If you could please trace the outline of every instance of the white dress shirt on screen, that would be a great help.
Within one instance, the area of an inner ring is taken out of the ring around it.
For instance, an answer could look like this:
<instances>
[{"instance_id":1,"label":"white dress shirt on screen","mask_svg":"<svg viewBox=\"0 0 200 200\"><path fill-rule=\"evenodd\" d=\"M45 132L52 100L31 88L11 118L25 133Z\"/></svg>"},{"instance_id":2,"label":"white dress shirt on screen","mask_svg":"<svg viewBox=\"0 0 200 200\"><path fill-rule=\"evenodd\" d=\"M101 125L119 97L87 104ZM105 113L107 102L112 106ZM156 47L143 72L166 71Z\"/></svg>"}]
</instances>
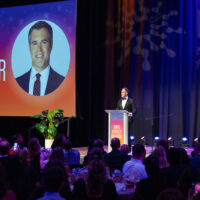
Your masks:
<instances>
[{"instance_id":1,"label":"white dress shirt on screen","mask_svg":"<svg viewBox=\"0 0 200 200\"><path fill-rule=\"evenodd\" d=\"M40 72L41 77L40 75L40 96L41 96L45 95L46 87L47 87L47 83L50 71L50 66L46 67L42 72ZM34 84L36 80L36 75L38 72L33 68L35 67L32 67L30 76L29 87L29 94L33 95L33 92Z\"/></svg>"}]
</instances>

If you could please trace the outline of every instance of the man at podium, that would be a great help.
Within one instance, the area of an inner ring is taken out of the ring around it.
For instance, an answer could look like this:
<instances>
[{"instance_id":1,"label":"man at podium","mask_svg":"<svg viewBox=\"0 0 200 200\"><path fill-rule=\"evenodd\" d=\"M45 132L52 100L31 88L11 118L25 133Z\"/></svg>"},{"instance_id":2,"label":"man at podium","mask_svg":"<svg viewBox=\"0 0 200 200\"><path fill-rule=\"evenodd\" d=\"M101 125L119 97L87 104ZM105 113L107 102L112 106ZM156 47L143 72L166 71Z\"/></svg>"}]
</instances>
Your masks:
<instances>
[{"instance_id":1,"label":"man at podium","mask_svg":"<svg viewBox=\"0 0 200 200\"><path fill-rule=\"evenodd\" d=\"M129 92L128 88L125 87L121 89L121 97L118 101L116 110L117 109L118 110L127 110L129 113L128 123L129 135L129 139L132 134L132 125L133 119L132 117L133 115L136 111L136 107L134 102L133 99L129 98L128 96L128 92Z\"/></svg>"}]
</instances>

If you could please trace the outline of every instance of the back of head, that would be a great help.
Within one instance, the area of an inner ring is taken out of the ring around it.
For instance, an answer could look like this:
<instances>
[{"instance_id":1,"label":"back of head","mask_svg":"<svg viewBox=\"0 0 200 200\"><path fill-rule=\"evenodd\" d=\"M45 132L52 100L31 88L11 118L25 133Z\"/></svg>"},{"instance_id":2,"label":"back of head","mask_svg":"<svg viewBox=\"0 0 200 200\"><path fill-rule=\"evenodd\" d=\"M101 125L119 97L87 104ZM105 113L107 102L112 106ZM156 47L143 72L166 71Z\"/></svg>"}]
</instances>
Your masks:
<instances>
[{"instance_id":1,"label":"back of head","mask_svg":"<svg viewBox=\"0 0 200 200\"><path fill-rule=\"evenodd\" d=\"M19 133L14 135L13 136L13 143L18 143L19 145L23 145L23 138L21 134Z\"/></svg>"},{"instance_id":2,"label":"back of head","mask_svg":"<svg viewBox=\"0 0 200 200\"><path fill-rule=\"evenodd\" d=\"M166 151L165 150L163 146L159 145L158 146L157 145L153 154L158 161L159 163L159 167L161 168L168 167L169 165L167 159Z\"/></svg>"},{"instance_id":3,"label":"back of head","mask_svg":"<svg viewBox=\"0 0 200 200\"><path fill-rule=\"evenodd\" d=\"M70 191L70 186L68 180L68 175L66 169L66 168L63 162L57 159L53 160L49 160L49 161L45 166L45 170L52 168L57 168L61 169L64 183L64 187L63 190Z\"/></svg>"},{"instance_id":4,"label":"back of head","mask_svg":"<svg viewBox=\"0 0 200 200\"><path fill-rule=\"evenodd\" d=\"M45 187L48 192L58 192L61 188L62 184L64 181L64 177L63 170L59 167L50 167L52 168L48 168L44 170L44 174L43 175Z\"/></svg>"},{"instance_id":5,"label":"back of head","mask_svg":"<svg viewBox=\"0 0 200 200\"><path fill-rule=\"evenodd\" d=\"M132 156L135 158L145 157L146 153L146 151L144 145L140 144L137 144L133 146L132 149Z\"/></svg>"},{"instance_id":6,"label":"back of head","mask_svg":"<svg viewBox=\"0 0 200 200\"><path fill-rule=\"evenodd\" d=\"M194 146L194 150L196 154L196 155L200 154L200 143L199 142L195 142Z\"/></svg>"},{"instance_id":7,"label":"back of head","mask_svg":"<svg viewBox=\"0 0 200 200\"><path fill-rule=\"evenodd\" d=\"M2 140L0 143L0 155L8 155L10 150L10 145L8 141L6 140Z\"/></svg>"},{"instance_id":8,"label":"back of head","mask_svg":"<svg viewBox=\"0 0 200 200\"><path fill-rule=\"evenodd\" d=\"M64 149L67 150L71 150L72 149L72 145L69 139L66 139L66 141L64 145Z\"/></svg>"},{"instance_id":9,"label":"back of head","mask_svg":"<svg viewBox=\"0 0 200 200\"><path fill-rule=\"evenodd\" d=\"M162 146L165 150L167 154L168 148L169 150L169 145L167 140L159 140L156 146Z\"/></svg>"},{"instance_id":10,"label":"back of head","mask_svg":"<svg viewBox=\"0 0 200 200\"><path fill-rule=\"evenodd\" d=\"M170 165L170 166L175 165L189 165L189 163L190 161L186 151L184 149L180 148L170 148L167 153L167 158Z\"/></svg>"},{"instance_id":11,"label":"back of head","mask_svg":"<svg viewBox=\"0 0 200 200\"><path fill-rule=\"evenodd\" d=\"M102 194L104 185L106 181L106 169L105 165L103 161L98 159L95 159L91 161L88 168L88 177L87 188L88 196L93 197L98 197Z\"/></svg>"},{"instance_id":12,"label":"back of head","mask_svg":"<svg viewBox=\"0 0 200 200\"><path fill-rule=\"evenodd\" d=\"M31 138L28 144L28 147L31 158L36 155L40 152L40 144L38 139L36 138Z\"/></svg>"},{"instance_id":13,"label":"back of head","mask_svg":"<svg viewBox=\"0 0 200 200\"><path fill-rule=\"evenodd\" d=\"M129 146L126 144L122 144L120 147L120 151L126 153L127 155L130 151Z\"/></svg>"},{"instance_id":14,"label":"back of head","mask_svg":"<svg viewBox=\"0 0 200 200\"><path fill-rule=\"evenodd\" d=\"M59 146L63 148L66 141L65 135L62 133L58 133L60 134L57 134L51 147L52 148L58 147Z\"/></svg>"},{"instance_id":15,"label":"back of head","mask_svg":"<svg viewBox=\"0 0 200 200\"><path fill-rule=\"evenodd\" d=\"M150 162L146 162L149 160L145 160L144 163L146 171L148 175L148 177L150 177L154 179L157 179L155 178L159 177L159 163L157 159L156 158L152 158Z\"/></svg>"},{"instance_id":16,"label":"back of head","mask_svg":"<svg viewBox=\"0 0 200 200\"><path fill-rule=\"evenodd\" d=\"M24 147L23 149L19 149L16 153L18 154L20 163L24 165L28 165L29 163L29 154L28 149Z\"/></svg>"},{"instance_id":17,"label":"back of head","mask_svg":"<svg viewBox=\"0 0 200 200\"><path fill-rule=\"evenodd\" d=\"M102 149L97 147L94 147L88 154L88 160L89 164L92 160L96 159L103 160L104 162L104 158Z\"/></svg>"},{"instance_id":18,"label":"back of head","mask_svg":"<svg viewBox=\"0 0 200 200\"><path fill-rule=\"evenodd\" d=\"M111 140L111 144L112 150L116 150L119 149L120 145L120 142L119 138L116 137Z\"/></svg>"},{"instance_id":19,"label":"back of head","mask_svg":"<svg viewBox=\"0 0 200 200\"><path fill-rule=\"evenodd\" d=\"M102 148L103 149L104 142L102 141L104 140L98 139L97 138L94 142L94 147Z\"/></svg>"},{"instance_id":20,"label":"back of head","mask_svg":"<svg viewBox=\"0 0 200 200\"><path fill-rule=\"evenodd\" d=\"M92 136L89 141L88 148L88 152L90 152L94 146L94 142L97 138L94 136Z\"/></svg>"},{"instance_id":21,"label":"back of head","mask_svg":"<svg viewBox=\"0 0 200 200\"><path fill-rule=\"evenodd\" d=\"M59 160L64 163L64 154L63 149L59 146L54 148L53 147L49 160Z\"/></svg>"}]
</instances>

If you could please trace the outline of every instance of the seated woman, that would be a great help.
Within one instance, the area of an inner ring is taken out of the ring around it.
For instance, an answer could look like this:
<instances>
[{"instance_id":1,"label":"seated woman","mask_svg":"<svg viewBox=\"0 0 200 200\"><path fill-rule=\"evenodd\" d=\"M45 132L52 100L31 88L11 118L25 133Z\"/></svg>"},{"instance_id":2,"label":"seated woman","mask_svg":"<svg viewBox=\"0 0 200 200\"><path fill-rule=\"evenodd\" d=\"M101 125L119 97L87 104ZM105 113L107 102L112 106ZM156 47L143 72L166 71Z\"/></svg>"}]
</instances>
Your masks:
<instances>
[{"instance_id":1,"label":"seated woman","mask_svg":"<svg viewBox=\"0 0 200 200\"><path fill-rule=\"evenodd\" d=\"M36 171L38 176L40 176L40 169L41 171L40 164L40 155L41 147L38 139L37 138L34 138L30 139L30 140L28 144L28 149L30 162L31 166L33 166Z\"/></svg>"},{"instance_id":2,"label":"seated woman","mask_svg":"<svg viewBox=\"0 0 200 200\"><path fill-rule=\"evenodd\" d=\"M80 163L80 152L78 150L74 149L72 149L72 145L69 139L67 139L64 145L64 152L65 164L69 165L71 169L74 168L79 167Z\"/></svg>"},{"instance_id":3,"label":"seated woman","mask_svg":"<svg viewBox=\"0 0 200 200\"><path fill-rule=\"evenodd\" d=\"M82 178L78 179L74 184L74 191L73 191L75 200L76 199L83 200L87 199L91 200L110 199L114 200L118 197L114 183L110 180L107 179L106 174L106 168L103 160L98 159L94 159L89 163L88 170L88 174L86 180Z\"/></svg>"}]
</instances>

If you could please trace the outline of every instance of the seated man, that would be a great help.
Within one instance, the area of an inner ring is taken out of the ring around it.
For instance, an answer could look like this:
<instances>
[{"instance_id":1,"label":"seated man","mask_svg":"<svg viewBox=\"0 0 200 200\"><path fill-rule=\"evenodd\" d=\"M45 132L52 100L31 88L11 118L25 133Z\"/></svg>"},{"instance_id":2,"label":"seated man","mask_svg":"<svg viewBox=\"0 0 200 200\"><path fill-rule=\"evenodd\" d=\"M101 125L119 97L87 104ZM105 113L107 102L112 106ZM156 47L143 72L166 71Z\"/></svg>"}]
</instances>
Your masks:
<instances>
[{"instance_id":1,"label":"seated man","mask_svg":"<svg viewBox=\"0 0 200 200\"><path fill-rule=\"evenodd\" d=\"M104 157L107 164L110 168L111 172L116 169L121 170L122 170L122 167L127 160L129 160L129 156L123 152L122 152L119 150L120 146L120 140L116 137L112 139L111 142L112 151L106 155Z\"/></svg>"},{"instance_id":2,"label":"seated man","mask_svg":"<svg viewBox=\"0 0 200 200\"><path fill-rule=\"evenodd\" d=\"M131 160L126 162L123 167L123 171L124 175L125 178L134 180L135 181L139 181L139 180L147 178L147 175L144 164L143 163L146 153L146 151L144 147L145 146L141 144L137 144L132 147L132 156Z\"/></svg>"},{"instance_id":3,"label":"seated man","mask_svg":"<svg viewBox=\"0 0 200 200\"><path fill-rule=\"evenodd\" d=\"M60 194L59 193L62 188L62 187L64 184L64 175L62 169L58 167L50 167L52 168L45 169L43 177L44 177L44 181L45 189L46 192L44 193L43 197L42 197L37 200L50 200L48 199L55 200L64 200L64 198L60 196Z\"/></svg>"}]
</instances>

